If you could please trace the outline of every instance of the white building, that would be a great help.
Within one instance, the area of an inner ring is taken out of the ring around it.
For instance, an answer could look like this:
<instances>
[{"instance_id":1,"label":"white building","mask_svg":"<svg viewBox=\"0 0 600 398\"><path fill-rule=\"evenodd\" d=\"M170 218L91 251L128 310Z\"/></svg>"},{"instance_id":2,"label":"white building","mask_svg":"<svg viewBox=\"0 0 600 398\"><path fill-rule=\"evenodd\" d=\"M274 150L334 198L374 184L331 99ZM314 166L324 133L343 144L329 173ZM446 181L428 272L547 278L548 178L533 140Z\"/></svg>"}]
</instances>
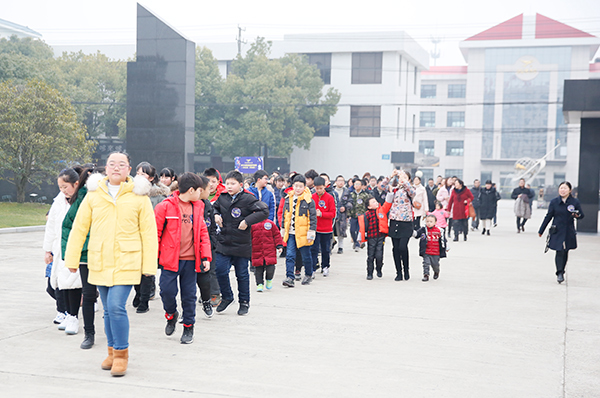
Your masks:
<instances>
[{"instance_id":1,"label":"white building","mask_svg":"<svg viewBox=\"0 0 600 398\"><path fill-rule=\"evenodd\" d=\"M310 63L317 65L325 84L324 91L333 86L341 95L337 113L331 119L329 125L316 131L309 150L295 149L290 157L290 169L303 172L313 168L320 172L324 171L333 176L340 174L361 174L367 171L377 175L389 175L394 163L412 163L414 154L418 149L416 130L418 123L421 72L428 68L428 53L405 32L380 32L376 33L346 33L285 35L283 41L273 42L271 56L275 58L288 53L306 54ZM218 60L221 73L226 77L228 64L237 54L237 47L234 43L206 45Z\"/></svg>"},{"instance_id":2,"label":"white building","mask_svg":"<svg viewBox=\"0 0 600 398\"><path fill-rule=\"evenodd\" d=\"M564 180L577 181L579 156L579 126L567 125L563 119L562 106L564 79L584 79L600 77L600 64L590 64L600 45L599 38L541 15L530 16L520 15L467 39L459 44L468 66L458 67L433 67L422 73L421 100L422 104L419 120L419 151L439 156L439 164L424 170L425 175L459 175L469 184L476 178L483 181L490 179L502 185L510 185L510 177L516 175L515 162L523 158L539 159L548 153L546 166L532 183L532 187L553 185Z\"/></svg>"},{"instance_id":3,"label":"white building","mask_svg":"<svg viewBox=\"0 0 600 398\"><path fill-rule=\"evenodd\" d=\"M19 38L26 38L28 37L32 38L41 39L42 35L28 27L16 24L12 22L0 19L0 38L9 38L12 36L16 36Z\"/></svg>"}]
</instances>

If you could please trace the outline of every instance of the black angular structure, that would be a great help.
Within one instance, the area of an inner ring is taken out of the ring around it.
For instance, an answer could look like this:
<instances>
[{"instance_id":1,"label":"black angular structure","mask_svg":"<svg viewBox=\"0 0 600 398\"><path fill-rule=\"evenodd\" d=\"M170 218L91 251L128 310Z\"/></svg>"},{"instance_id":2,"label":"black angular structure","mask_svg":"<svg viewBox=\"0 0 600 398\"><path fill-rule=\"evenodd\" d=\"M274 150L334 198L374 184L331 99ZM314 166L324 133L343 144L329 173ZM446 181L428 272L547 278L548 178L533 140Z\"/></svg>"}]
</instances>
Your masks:
<instances>
[{"instance_id":1,"label":"black angular structure","mask_svg":"<svg viewBox=\"0 0 600 398\"><path fill-rule=\"evenodd\" d=\"M194 166L195 44L187 39L144 7L137 4L137 55L136 62L129 62L127 66L127 137L126 146L134 168L140 161L148 161L159 170L164 167L172 167L176 172L193 171Z\"/></svg>"},{"instance_id":2,"label":"black angular structure","mask_svg":"<svg viewBox=\"0 0 600 398\"><path fill-rule=\"evenodd\" d=\"M600 80L565 80L564 92L563 111L567 123L575 124L580 123L581 127L578 196L585 214L585 218L577 223L579 232L598 232L599 191L600 187Z\"/></svg>"}]
</instances>

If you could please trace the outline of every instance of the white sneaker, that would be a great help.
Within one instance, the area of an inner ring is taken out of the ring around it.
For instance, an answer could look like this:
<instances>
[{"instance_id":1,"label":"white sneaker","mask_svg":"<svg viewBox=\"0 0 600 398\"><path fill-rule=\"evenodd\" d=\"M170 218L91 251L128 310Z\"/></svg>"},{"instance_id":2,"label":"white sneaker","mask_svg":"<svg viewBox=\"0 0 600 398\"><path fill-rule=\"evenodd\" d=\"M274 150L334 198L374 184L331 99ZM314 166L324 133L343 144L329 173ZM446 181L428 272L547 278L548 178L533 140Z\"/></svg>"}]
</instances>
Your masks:
<instances>
[{"instance_id":1,"label":"white sneaker","mask_svg":"<svg viewBox=\"0 0 600 398\"><path fill-rule=\"evenodd\" d=\"M53 321L54 324L59 324L64 321L65 317L66 317L65 313L57 312L57 314Z\"/></svg>"},{"instance_id":2,"label":"white sneaker","mask_svg":"<svg viewBox=\"0 0 600 398\"><path fill-rule=\"evenodd\" d=\"M63 320L58 326L58 330L65 330L67 325L69 321L71 316L69 314L65 314L65 318Z\"/></svg>"},{"instance_id":3,"label":"white sneaker","mask_svg":"<svg viewBox=\"0 0 600 398\"><path fill-rule=\"evenodd\" d=\"M65 333L69 335L74 335L78 333L79 327L79 321L77 317L69 315L69 321L68 321L65 329Z\"/></svg>"},{"instance_id":4,"label":"white sneaker","mask_svg":"<svg viewBox=\"0 0 600 398\"><path fill-rule=\"evenodd\" d=\"M325 268L323 270L323 276L326 277L329 275L329 267Z\"/></svg>"}]
</instances>

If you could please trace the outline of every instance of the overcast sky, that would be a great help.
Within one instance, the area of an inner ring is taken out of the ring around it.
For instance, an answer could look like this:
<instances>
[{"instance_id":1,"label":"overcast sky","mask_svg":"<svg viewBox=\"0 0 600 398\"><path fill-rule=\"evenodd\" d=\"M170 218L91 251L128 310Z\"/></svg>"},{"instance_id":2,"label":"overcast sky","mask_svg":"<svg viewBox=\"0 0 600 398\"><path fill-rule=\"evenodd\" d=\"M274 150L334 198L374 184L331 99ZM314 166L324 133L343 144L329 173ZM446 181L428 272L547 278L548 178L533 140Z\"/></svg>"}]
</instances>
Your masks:
<instances>
[{"instance_id":1,"label":"overcast sky","mask_svg":"<svg viewBox=\"0 0 600 398\"><path fill-rule=\"evenodd\" d=\"M284 34L301 33L404 30L428 50L434 49L430 37L441 37L441 57L437 65L465 64L457 45L460 41L522 13L531 14L539 13L600 37L600 0L513 0L491 1L474 0L452 1L447 0L407 1L374 0L357 2L336 0L277 1L273 0L210 0L145 0L140 2L197 44L235 41L238 24L246 29L242 36L249 41L259 36L272 40L282 39ZM100 1L80 0L0 0L0 18L28 27L42 34L45 41L51 45L84 44L135 44L136 0L104 0Z\"/></svg>"}]
</instances>

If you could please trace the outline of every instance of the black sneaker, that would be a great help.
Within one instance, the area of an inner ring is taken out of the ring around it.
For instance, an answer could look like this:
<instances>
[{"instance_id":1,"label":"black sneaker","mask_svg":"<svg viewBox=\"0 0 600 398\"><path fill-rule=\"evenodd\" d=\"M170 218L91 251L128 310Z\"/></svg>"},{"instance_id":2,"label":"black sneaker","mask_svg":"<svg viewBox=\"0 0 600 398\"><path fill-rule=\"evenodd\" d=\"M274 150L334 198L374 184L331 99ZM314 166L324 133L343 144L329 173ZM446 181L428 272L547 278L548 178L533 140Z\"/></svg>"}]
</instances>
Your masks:
<instances>
[{"instance_id":1,"label":"black sneaker","mask_svg":"<svg viewBox=\"0 0 600 398\"><path fill-rule=\"evenodd\" d=\"M337 254L343 254L343 248L338 248Z\"/></svg>"},{"instance_id":2,"label":"black sneaker","mask_svg":"<svg viewBox=\"0 0 600 398\"><path fill-rule=\"evenodd\" d=\"M95 337L93 333L85 333L84 339L80 346L81 349L89 349L93 346L95 341Z\"/></svg>"},{"instance_id":3,"label":"black sneaker","mask_svg":"<svg viewBox=\"0 0 600 398\"><path fill-rule=\"evenodd\" d=\"M207 318L212 318L213 314L212 304L211 306L210 301L211 300L207 300L202 302L203 308L204 313Z\"/></svg>"},{"instance_id":4,"label":"black sneaker","mask_svg":"<svg viewBox=\"0 0 600 398\"><path fill-rule=\"evenodd\" d=\"M433 280L438 279L439 275L439 272L434 272L434 273L433 279L435 279Z\"/></svg>"},{"instance_id":5,"label":"black sneaker","mask_svg":"<svg viewBox=\"0 0 600 398\"><path fill-rule=\"evenodd\" d=\"M193 325L187 326L184 325L184 328L183 333L181 337L181 344L189 344L193 343L193 339L194 327Z\"/></svg>"},{"instance_id":6,"label":"black sneaker","mask_svg":"<svg viewBox=\"0 0 600 398\"><path fill-rule=\"evenodd\" d=\"M175 330L178 318L178 313L176 310L176 312L172 314L172 318L171 319L167 319L167 324L165 328L165 333L168 337L169 336L173 334ZM169 316L169 314L165 314L165 317Z\"/></svg>"},{"instance_id":7,"label":"black sneaker","mask_svg":"<svg viewBox=\"0 0 600 398\"><path fill-rule=\"evenodd\" d=\"M373 275L372 274L368 274L370 275L367 275L366 279L368 280L372 280L373 279Z\"/></svg>"},{"instance_id":8,"label":"black sneaker","mask_svg":"<svg viewBox=\"0 0 600 398\"><path fill-rule=\"evenodd\" d=\"M232 299L228 300L226 299L222 299L220 304L217 307L216 312L220 313L226 310L231 303L233 303L234 300Z\"/></svg>"},{"instance_id":9,"label":"black sneaker","mask_svg":"<svg viewBox=\"0 0 600 398\"><path fill-rule=\"evenodd\" d=\"M243 315L247 315L249 310L249 303L247 302L240 302L239 308L238 311L238 315L243 316Z\"/></svg>"},{"instance_id":10,"label":"black sneaker","mask_svg":"<svg viewBox=\"0 0 600 398\"><path fill-rule=\"evenodd\" d=\"M149 311L149 305L147 301L140 301L140 302L136 310L136 313L145 313Z\"/></svg>"},{"instance_id":11,"label":"black sneaker","mask_svg":"<svg viewBox=\"0 0 600 398\"><path fill-rule=\"evenodd\" d=\"M294 279L288 277L288 278L285 279L282 284L287 287L293 288L295 284L295 283Z\"/></svg>"},{"instance_id":12,"label":"black sneaker","mask_svg":"<svg viewBox=\"0 0 600 398\"><path fill-rule=\"evenodd\" d=\"M140 304L140 298L136 295L133 300L132 304L134 308L137 308Z\"/></svg>"},{"instance_id":13,"label":"black sneaker","mask_svg":"<svg viewBox=\"0 0 600 398\"><path fill-rule=\"evenodd\" d=\"M397 281L401 281L403 280L402 277L403 276L397 275L394 280Z\"/></svg>"},{"instance_id":14,"label":"black sneaker","mask_svg":"<svg viewBox=\"0 0 600 398\"><path fill-rule=\"evenodd\" d=\"M563 281L564 283L564 274L562 273L557 276L557 281L560 285Z\"/></svg>"},{"instance_id":15,"label":"black sneaker","mask_svg":"<svg viewBox=\"0 0 600 398\"><path fill-rule=\"evenodd\" d=\"M383 276L382 271L377 271L377 277L380 278Z\"/></svg>"},{"instance_id":16,"label":"black sneaker","mask_svg":"<svg viewBox=\"0 0 600 398\"><path fill-rule=\"evenodd\" d=\"M427 274L425 274L422 279L423 282L425 282L429 281L429 275Z\"/></svg>"}]
</instances>

